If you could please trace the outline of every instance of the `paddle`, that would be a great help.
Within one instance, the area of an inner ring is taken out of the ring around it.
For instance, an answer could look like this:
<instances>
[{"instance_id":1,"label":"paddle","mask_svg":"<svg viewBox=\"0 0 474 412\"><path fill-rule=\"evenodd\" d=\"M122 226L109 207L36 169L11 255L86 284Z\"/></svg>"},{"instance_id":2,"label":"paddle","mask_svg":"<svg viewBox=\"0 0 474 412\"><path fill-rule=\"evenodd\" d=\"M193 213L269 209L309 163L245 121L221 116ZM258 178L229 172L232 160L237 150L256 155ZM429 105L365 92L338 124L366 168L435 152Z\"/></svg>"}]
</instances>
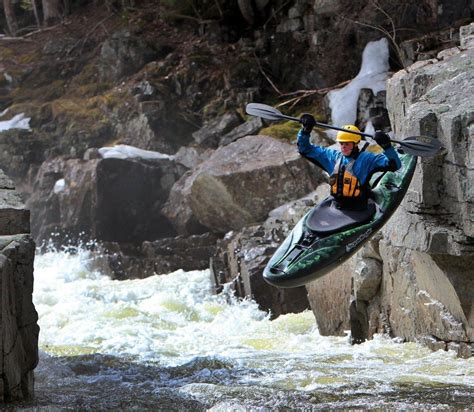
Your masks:
<instances>
[{"instance_id":1,"label":"paddle","mask_svg":"<svg viewBox=\"0 0 474 412\"><path fill-rule=\"evenodd\" d=\"M427 136L414 136L401 140L403 141L391 139L391 142L397 143L403 148L405 152L417 156L424 157L435 156L442 147L440 141L434 138ZM288 116L283 114L278 110L268 105L256 103L249 103L246 107L247 114L263 118L269 120L288 120L300 122L299 118ZM318 122L316 122L316 126L356 134L373 139L373 135L361 132L354 131Z\"/></svg>"}]
</instances>

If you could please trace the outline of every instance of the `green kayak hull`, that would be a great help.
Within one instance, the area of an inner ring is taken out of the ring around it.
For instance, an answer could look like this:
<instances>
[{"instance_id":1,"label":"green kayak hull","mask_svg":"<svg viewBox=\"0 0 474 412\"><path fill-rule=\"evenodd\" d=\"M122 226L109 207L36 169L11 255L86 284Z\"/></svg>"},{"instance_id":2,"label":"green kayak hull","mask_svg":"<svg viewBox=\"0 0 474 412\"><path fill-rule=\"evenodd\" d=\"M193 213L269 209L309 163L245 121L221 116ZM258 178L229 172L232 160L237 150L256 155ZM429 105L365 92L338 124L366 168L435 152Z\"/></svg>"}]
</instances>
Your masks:
<instances>
[{"instance_id":1,"label":"green kayak hull","mask_svg":"<svg viewBox=\"0 0 474 412\"><path fill-rule=\"evenodd\" d=\"M369 221L356 226L352 225L348 228L335 233L323 234L313 231L308 225L308 219L313 209L308 212L297 224L269 261L264 270L263 275L265 281L276 287L289 288L302 286L325 275L355 254L388 220L400 204L406 193L414 173L417 161L417 157L406 154L400 154L402 166L398 171L385 173L373 190L373 200L377 209ZM374 175L372 182L378 177Z\"/></svg>"}]
</instances>

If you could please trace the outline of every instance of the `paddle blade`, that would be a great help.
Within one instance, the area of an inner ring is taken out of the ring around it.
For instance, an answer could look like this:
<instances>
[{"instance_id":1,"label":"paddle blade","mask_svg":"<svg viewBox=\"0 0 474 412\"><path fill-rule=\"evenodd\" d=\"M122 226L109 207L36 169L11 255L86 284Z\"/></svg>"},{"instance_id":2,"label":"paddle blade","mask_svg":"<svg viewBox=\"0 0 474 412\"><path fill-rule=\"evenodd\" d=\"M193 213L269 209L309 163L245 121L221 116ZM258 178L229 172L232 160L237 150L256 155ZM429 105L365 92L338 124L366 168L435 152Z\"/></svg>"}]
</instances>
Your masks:
<instances>
[{"instance_id":1,"label":"paddle blade","mask_svg":"<svg viewBox=\"0 0 474 412\"><path fill-rule=\"evenodd\" d=\"M398 142L405 152L411 154L415 156L424 157L428 157L436 155L439 151L443 148L441 142L437 139L427 136L412 136Z\"/></svg>"},{"instance_id":2,"label":"paddle blade","mask_svg":"<svg viewBox=\"0 0 474 412\"><path fill-rule=\"evenodd\" d=\"M270 120L281 120L285 118L285 117L281 112L274 108L270 106L264 104L254 103L249 103L246 107L246 112L247 114L259 117Z\"/></svg>"}]
</instances>

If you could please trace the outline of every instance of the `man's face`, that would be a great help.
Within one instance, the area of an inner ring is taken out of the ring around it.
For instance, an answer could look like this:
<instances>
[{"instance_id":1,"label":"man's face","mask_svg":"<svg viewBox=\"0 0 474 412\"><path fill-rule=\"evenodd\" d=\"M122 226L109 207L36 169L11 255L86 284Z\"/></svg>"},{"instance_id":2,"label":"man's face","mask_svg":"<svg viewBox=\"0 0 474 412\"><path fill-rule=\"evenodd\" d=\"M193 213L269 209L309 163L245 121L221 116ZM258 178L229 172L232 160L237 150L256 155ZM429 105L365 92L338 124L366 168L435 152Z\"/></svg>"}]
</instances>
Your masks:
<instances>
[{"instance_id":1,"label":"man's face","mask_svg":"<svg viewBox=\"0 0 474 412\"><path fill-rule=\"evenodd\" d=\"M344 156L349 156L351 153L354 147L355 143L351 142L340 142L341 151Z\"/></svg>"}]
</instances>

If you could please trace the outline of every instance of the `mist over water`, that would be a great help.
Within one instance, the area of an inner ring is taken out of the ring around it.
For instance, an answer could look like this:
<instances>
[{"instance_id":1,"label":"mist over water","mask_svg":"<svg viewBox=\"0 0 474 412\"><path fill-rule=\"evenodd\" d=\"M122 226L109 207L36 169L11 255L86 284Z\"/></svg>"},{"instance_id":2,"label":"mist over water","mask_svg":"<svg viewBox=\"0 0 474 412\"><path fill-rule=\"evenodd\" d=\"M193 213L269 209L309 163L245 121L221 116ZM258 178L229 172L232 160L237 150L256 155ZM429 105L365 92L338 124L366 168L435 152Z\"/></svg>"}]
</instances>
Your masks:
<instances>
[{"instance_id":1,"label":"mist over water","mask_svg":"<svg viewBox=\"0 0 474 412\"><path fill-rule=\"evenodd\" d=\"M347 337L321 337L311 311L281 316L274 321L251 300L237 300L230 291L213 296L209 271L176 272L140 280L114 281L93 269L93 254L80 248L71 253L64 251L51 251L37 256L35 263L35 285L34 300L40 319L40 363L36 371L36 405L106 409L138 407L157 410L157 404L168 410L225 410L306 408L310 409L360 407L424 408L447 409L452 407L469 408L474 394L474 359L458 359L453 352L433 352L414 343L399 344L381 335L361 345L351 346Z\"/></svg>"}]
</instances>

